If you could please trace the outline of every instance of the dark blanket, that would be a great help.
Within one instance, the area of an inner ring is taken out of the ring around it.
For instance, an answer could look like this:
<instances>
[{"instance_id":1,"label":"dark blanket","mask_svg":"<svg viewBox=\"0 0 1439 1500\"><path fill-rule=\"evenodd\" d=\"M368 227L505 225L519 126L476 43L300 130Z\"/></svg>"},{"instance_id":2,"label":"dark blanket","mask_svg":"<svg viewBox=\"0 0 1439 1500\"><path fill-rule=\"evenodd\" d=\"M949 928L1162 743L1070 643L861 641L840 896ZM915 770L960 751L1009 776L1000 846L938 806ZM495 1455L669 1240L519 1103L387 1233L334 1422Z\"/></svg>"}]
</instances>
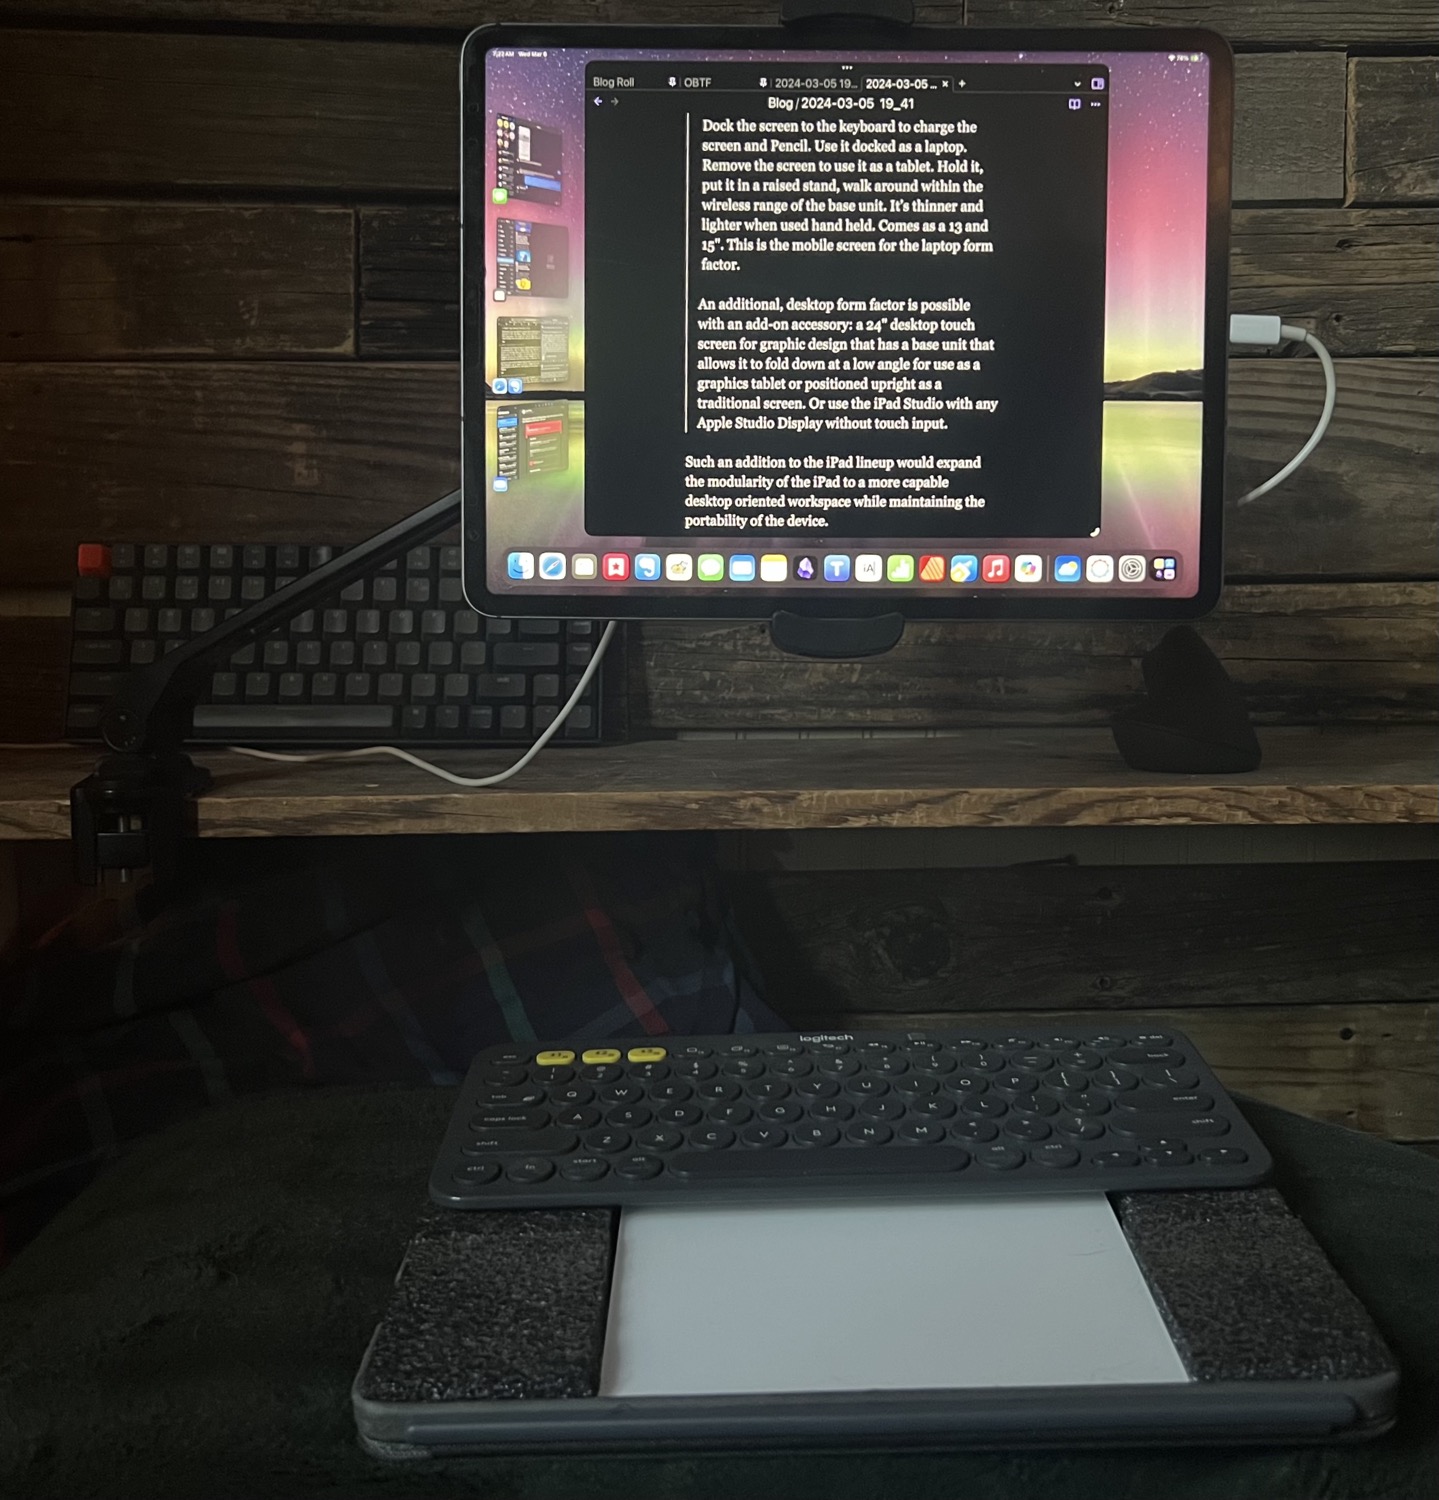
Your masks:
<instances>
[{"instance_id":1,"label":"dark blanket","mask_svg":"<svg viewBox=\"0 0 1439 1500\"><path fill-rule=\"evenodd\" d=\"M0 1495L18 1497L399 1496L578 1497L778 1496L1084 1500L1425 1500L1439 1488L1439 1161L1254 1103L1245 1107L1281 1166L1278 1184L1374 1315L1404 1369L1402 1412L1397 1430L1372 1444L1315 1448L980 1454L888 1451L470 1459L383 1466L357 1449L348 1389L422 1204L427 1169L454 1096L451 1089L328 1090L243 1101L205 1113L138 1147L76 1199L0 1277Z\"/></svg>"}]
</instances>

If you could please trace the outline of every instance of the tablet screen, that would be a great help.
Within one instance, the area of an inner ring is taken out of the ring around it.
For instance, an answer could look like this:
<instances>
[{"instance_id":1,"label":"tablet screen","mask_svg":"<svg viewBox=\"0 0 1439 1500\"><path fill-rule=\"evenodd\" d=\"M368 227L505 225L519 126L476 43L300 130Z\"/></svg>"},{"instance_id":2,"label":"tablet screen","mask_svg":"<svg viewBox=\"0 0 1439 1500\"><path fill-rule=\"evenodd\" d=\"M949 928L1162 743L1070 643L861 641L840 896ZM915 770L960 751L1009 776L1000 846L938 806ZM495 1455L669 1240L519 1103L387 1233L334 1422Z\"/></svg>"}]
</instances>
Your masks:
<instances>
[{"instance_id":1,"label":"tablet screen","mask_svg":"<svg viewBox=\"0 0 1439 1500\"><path fill-rule=\"evenodd\" d=\"M494 31L466 63L465 266L466 575L470 596L493 612L764 615L779 606L817 613L1199 613L1217 593L1228 95L1208 50L924 50L884 53L508 44Z\"/></svg>"}]
</instances>

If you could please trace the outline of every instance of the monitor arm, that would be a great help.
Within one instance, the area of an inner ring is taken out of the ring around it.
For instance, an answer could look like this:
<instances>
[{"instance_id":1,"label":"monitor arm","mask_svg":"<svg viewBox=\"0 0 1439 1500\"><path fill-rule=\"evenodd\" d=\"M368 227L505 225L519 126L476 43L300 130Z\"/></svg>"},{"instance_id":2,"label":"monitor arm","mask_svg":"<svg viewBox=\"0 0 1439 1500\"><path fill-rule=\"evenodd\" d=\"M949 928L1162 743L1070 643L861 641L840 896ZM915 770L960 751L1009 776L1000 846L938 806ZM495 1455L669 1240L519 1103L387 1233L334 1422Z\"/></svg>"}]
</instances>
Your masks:
<instances>
[{"instance_id":1,"label":"monitor arm","mask_svg":"<svg viewBox=\"0 0 1439 1500\"><path fill-rule=\"evenodd\" d=\"M450 528L460 519L460 493L457 489L244 609L126 678L101 715L100 732L107 751L94 772L70 790L71 830L77 879L85 885L96 885L105 871L117 871L122 879L149 866L160 883L174 875L181 836L194 829L194 798L208 789L212 778L180 749L191 731L194 703L212 665L287 620Z\"/></svg>"}]
</instances>

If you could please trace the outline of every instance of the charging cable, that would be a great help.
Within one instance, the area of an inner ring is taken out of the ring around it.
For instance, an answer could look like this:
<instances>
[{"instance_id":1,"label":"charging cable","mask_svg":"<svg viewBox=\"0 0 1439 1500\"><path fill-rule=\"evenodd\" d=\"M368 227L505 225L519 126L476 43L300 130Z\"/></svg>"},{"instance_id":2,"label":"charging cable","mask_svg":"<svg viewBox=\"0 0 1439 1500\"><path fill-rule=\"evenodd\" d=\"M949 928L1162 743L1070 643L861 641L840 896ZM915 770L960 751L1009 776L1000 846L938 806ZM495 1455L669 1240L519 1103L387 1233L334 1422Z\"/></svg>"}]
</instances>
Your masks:
<instances>
[{"instance_id":1,"label":"charging cable","mask_svg":"<svg viewBox=\"0 0 1439 1500\"><path fill-rule=\"evenodd\" d=\"M1289 462L1268 479L1241 496L1235 504L1246 505L1268 493L1292 474L1307 460L1327 431L1335 406L1337 386L1333 360L1325 345L1309 331L1294 325L1283 324L1277 315L1233 314L1230 319L1229 338L1230 343L1254 346L1275 347L1287 340L1306 343L1314 352L1322 365L1325 382L1325 399L1319 419L1309 438Z\"/></svg>"},{"instance_id":2,"label":"charging cable","mask_svg":"<svg viewBox=\"0 0 1439 1500\"><path fill-rule=\"evenodd\" d=\"M594 677L616 630L616 622L611 621L606 624L592 656L570 696L554 719L541 733L519 759L502 771L483 777L466 777L436 765L402 748L394 746L376 746L339 751L302 754L274 752L252 747L226 746L233 753L265 761L295 764L358 759L380 756L395 757L459 787L470 789L483 788L503 783L523 770L550 742L559 731Z\"/></svg>"}]
</instances>

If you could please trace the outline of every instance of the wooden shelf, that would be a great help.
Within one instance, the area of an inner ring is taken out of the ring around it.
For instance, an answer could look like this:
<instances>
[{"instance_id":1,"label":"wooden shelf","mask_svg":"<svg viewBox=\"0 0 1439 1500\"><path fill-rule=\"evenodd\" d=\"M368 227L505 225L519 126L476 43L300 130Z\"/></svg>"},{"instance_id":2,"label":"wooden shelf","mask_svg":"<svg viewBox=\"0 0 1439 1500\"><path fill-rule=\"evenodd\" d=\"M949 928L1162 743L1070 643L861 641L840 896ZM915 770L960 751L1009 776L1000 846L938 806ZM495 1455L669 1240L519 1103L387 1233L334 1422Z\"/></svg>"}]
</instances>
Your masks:
<instances>
[{"instance_id":1,"label":"wooden shelf","mask_svg":"<svg viewBox=\"0 0 1439 1500\"><path fill-rule=\"evenodd\" d=\"M1437 821L1432 729L1287 729L1264 731L1265 766L1253 774L1215 777L1135 773L1123 766L1106 731L977 731L925 739L775 739L654 741L547 753L513 782L476 792L453 789L413 768L389 761L290 766L264 764L220 751L197 757L216 773L216 788L200 804L200 832L209 836L616 831L620 830L1220 824L1427 823ZM0 839L55 839L68 837L68 789L95 764L93 752L68 750L0 753ZM474 774L503 767L506 753L435 753L446 766Z\"/></svg>"}]
</instances>

